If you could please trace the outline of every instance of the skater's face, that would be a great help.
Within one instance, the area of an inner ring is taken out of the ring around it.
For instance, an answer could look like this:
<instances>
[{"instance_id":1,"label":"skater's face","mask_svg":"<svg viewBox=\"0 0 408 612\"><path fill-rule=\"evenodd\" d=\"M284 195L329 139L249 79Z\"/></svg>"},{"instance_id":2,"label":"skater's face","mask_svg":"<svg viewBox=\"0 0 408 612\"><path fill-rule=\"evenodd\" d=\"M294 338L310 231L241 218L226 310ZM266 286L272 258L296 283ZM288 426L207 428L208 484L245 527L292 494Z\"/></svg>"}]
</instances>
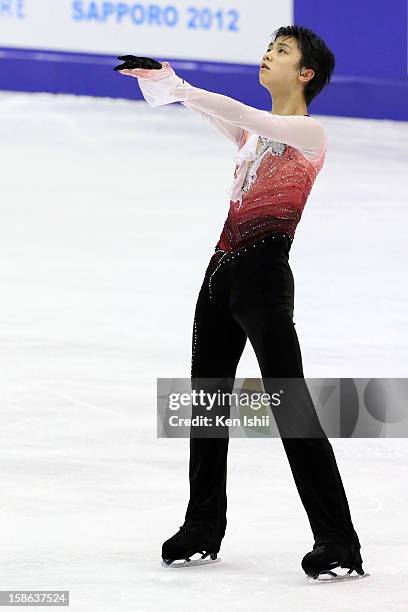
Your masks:
<instances>
[{"instance_id":1,"label":"skater's face","mask_svg":"<svg viewBox=\"0 0 408 612\"><path fill-rule=\"evenodd\" d=\"M280 90L284 89L289 92L292 88L303 88L314 75L313 69L306 69L300 65L301 59L301 53L298 47L297 38L281 36L269 44L260 64L259 77L260 83L272 93L274 89L279 88Z\"/></svg>"}]
</instances>

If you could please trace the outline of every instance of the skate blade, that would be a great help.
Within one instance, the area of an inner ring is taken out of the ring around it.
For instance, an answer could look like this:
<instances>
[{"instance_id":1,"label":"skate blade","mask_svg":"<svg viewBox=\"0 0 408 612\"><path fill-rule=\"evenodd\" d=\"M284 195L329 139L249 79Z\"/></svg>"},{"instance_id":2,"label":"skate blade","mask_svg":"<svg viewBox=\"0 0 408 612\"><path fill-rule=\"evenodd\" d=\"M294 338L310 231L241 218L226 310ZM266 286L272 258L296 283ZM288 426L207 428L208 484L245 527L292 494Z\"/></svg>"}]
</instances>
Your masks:
<instances>
[{"instance_id":1,"label":"skate blade","mask_svg":"<svg viewBox=\"0 0 408 612\"><path fill-rule=\"evenodd\" d=\"M352 575L348 573L342 574L336 574L333 572L329 574L320 574L318 578L308 577L309 583L313 584L317 584L348 581L351 580L356 580L370 576L370 574L365 572L364 574L358 574Z\"/></svg>"},{"instance_id":2,"label":"skate blade","mask_svg":"<svg viewBox=\"0 0 408 612\"><path fill-rule=\"evenodd\" d=\"M215 563L221 561L220 556L215 559L208 558L204 559L199 555L196 559L194 554L189 561L185 560L175 560L167 564L163 559L161 562L162 567L171 568L180 568L196 566Z\"/></svg>"}]
</instances>

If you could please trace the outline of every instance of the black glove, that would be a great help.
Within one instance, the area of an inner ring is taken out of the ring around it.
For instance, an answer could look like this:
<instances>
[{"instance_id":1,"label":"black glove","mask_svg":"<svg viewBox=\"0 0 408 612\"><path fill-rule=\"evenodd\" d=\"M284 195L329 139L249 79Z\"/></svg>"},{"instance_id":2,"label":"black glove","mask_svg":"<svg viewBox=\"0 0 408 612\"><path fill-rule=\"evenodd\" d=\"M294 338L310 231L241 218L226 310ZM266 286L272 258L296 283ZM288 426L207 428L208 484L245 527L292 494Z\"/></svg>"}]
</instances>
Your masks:
<instances>
[{"instance_id":1,"label":"black glove","mask_svg":"<svg viewBox=\"0 0 408 612\"><path fill-rule=\"evenodd\" d=\"M140 68L143 69L161 69L162 67L161 63L153 59L142 57L137 57L133 55L127 55L123 56L119 56L116 58L124 61L125 62L113 68L113 70L134 69Z\"/></svg>"}]
</instances>

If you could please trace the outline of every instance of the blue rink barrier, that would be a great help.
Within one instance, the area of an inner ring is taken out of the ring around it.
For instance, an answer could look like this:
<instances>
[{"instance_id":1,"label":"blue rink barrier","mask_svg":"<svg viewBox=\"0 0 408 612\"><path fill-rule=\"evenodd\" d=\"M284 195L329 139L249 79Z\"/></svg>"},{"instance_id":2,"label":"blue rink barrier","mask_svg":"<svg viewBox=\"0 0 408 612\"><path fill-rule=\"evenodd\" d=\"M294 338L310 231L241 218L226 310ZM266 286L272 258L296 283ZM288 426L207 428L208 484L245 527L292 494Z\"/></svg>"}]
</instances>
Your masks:
<instances>
[{"instance_id":1,"label":"blue rink barrier","mask_svg":"<svg viewBox=\"0 0 408 612\"><path fill-rule=\"evenodd\" d=\"M112 70L119 62L115 56L28 49L0 48L0 89L15 91L60 93L132 99L143 99L136 80L119 75ZM331 84L309 105L310 112L315 114L399 120L408 120L408 79L388 78L355 75L343 76L334 74ZM160 61L169 61L177 74L195 86L226 95L258 108L270 110L271 106L270 94L259 84L259 66L212 62L201 62L158 57Z\"/></svg>"}]
</instances>

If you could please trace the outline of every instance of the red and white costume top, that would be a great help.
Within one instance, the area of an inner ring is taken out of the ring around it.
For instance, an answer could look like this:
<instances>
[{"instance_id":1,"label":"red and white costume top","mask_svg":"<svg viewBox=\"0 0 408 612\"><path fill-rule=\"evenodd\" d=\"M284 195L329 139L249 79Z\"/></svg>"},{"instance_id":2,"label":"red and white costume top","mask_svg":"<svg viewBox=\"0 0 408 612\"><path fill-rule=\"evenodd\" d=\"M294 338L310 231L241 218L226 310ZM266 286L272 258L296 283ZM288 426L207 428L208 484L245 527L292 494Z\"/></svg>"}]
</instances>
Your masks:
<instances>
[{"instance_id":1,"label":"red and white costume top","mask_svg":"<svg viewBox=\"0 0 408 612\"><path fill-rule=\"evenodd\" d=\"M253 242L272 232L281 231L287 234L291 242L316 177L323 165L327 148L327 138L323 126L315 119L307 115L277 115L251 107L224 95L194 87L176 74L168 62L164 62L160 70L135 70L143 96L150 106L154 107L174 102L179 102L205 119L236 144L237 151L234 157L236 164L233 180L229 191L230 207L217 247L225 251L231 251Z\"/></svg>"}]
</instances>

